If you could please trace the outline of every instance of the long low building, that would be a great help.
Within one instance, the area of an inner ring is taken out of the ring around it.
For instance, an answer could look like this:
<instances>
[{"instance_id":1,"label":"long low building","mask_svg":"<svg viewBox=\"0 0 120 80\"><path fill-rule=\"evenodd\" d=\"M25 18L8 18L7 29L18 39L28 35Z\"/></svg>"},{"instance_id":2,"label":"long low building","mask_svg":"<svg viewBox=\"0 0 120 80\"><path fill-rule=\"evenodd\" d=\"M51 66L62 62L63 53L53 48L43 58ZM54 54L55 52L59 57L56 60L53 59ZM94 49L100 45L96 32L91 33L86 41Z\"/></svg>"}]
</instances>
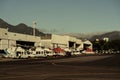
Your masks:
<instances>
[{"instance_id":1,"label":"long low building","mask_svg":"<svg viewBox=\"0 0 120 80\"><path fill-rule=\"evenodd\" d=\"M45 36L43 37L30 35L17 33L11 32L10 33L7 29L1 28L0 29L0 49L4 49L9 48L13 46L21 45L22 46L42 46L44 47L54 49L52 48L60 47L64 49L67 48L72 49L81 50L89 48L92 50L92 43L90 41L86 40L84 41L80 39L78 39L74 37L64 35L60 35L52 34L48 36L50 37Z\"/></svg>"}]
</instances>

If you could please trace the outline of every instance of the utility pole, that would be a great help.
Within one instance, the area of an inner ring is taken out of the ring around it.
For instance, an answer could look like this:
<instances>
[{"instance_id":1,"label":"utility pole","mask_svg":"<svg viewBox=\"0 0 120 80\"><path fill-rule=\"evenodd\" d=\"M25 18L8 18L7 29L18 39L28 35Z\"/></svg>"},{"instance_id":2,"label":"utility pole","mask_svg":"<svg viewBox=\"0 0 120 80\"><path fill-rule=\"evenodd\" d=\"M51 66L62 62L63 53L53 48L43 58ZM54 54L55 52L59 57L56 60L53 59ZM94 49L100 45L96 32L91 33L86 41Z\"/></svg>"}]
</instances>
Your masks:
<instances>
[{"instance_id":1,"label":"utility pole","mask_svg":"<svg viewBox=\"0 0 120 80\"><path fill-rule=\"evenodd\" d=\"M33 36L35 36L35 28L37 23L34 21L33 22Z\"/></svg>"}]
</instances>

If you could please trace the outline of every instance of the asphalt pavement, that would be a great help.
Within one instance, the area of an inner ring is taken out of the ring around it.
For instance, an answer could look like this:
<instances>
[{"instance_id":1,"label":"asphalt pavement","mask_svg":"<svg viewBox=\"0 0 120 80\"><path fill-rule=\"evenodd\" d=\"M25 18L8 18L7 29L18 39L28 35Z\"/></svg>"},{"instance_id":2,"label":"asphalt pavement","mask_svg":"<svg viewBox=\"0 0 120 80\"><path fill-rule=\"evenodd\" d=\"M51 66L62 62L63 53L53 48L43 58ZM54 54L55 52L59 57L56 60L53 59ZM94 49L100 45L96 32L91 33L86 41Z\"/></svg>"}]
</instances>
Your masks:
<instances>
[{"instance_id":1,"label":"asphalt pavement","mask_svg":"<svg viewBox=\"0 0 120 80\"><path fill-rule=\"evenodd\" d=\"M120 80L120 55L96 55L92 56L87 56L73 57L57 59L24 59L20 60L2 61L0 63L0 80L27 80L25 79L32 80Z\"/></svg>"}]
</instances>

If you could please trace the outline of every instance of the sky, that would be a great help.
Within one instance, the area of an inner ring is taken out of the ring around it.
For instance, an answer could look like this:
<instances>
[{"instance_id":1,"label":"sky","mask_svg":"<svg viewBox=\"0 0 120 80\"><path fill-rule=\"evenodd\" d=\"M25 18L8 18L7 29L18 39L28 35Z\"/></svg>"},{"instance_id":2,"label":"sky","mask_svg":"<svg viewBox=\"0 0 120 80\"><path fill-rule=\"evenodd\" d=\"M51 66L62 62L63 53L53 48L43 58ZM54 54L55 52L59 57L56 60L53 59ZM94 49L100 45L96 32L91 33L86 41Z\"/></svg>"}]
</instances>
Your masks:
<instances>
[{"instance_id":1,"label":"sky","mask_svg":"<svg viewBox=\"0 0 120 80\"><path fill-rule=\"evenodd\" d=\"M36 28L37 28L43 31L43 32L52 33L85 33L96 32L113 31L115 30L120 31L120 0L0 0L0 18L12 25L17 25L21 23L24 23L29 26L32 26L32 22L35 21L37 22Z\"/></svg>"}]
</instances>

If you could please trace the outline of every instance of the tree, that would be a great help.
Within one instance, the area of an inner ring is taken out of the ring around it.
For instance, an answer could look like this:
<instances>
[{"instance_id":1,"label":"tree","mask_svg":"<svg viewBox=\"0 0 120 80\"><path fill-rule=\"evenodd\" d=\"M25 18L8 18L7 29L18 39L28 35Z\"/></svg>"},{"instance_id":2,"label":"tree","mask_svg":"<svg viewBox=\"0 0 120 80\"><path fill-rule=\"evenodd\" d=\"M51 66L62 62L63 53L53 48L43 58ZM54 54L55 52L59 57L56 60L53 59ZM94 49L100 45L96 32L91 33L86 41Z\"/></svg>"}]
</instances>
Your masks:
<instances>
[{"instance_id":1,"label":"tree","mask_svg":"<svg viewBox=\"0 0 120 80\"><path fill-rule=\"evenodd\" d=\"M116 51L120 51L120 40L114 40L107 42L103 40L98 40L100 41L95 41L91 42L93 43L93 50L96 51L96 50L100 53L104 51L109 51L107 50Z\"/></svg>"}]
</instances>

